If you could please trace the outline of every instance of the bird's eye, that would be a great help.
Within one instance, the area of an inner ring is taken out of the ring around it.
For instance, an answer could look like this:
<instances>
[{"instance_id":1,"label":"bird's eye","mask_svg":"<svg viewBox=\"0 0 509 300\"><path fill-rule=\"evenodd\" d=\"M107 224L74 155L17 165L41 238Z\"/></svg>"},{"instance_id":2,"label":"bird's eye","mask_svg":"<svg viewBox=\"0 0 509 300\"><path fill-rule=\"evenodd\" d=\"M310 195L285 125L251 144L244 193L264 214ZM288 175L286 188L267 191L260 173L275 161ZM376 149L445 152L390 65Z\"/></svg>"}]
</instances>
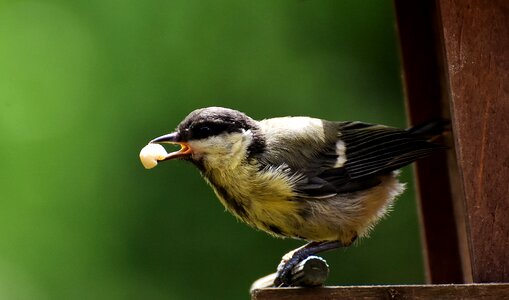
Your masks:
<instances>
[{"instance_id":1,"label":"bird's eye","mask_svg":"<svg viewBox=\"0 0 509 300\"><path fill-rule=\"evenodd\" d=\"M192 129L192 133L193 137L198 139L205 138L206 138L212 135L212 129L210 126L206 125L201 125L197 126Z\"/></svg>"},{"instance_id":2,"label":"bird's eye","mask_svg":"<svg viewBox=\"0 0 509 300\"><path fill-rule=\"evenodd\" d=\"M199 129L199 131L201 135L205 136L209 135L211 131L210 127L206 126L201 126Z\"/></svg>"},{"instance_id":3,"label":"bird's eye","mask_svg":"<svg viewBox=\"0 0 509 300\"><path fill-rule=\"evenodd\" d=\"M195 139L200 139L207 138L211 136L219 135L227 130L226 124L220 123L216 123L206 122L208 123L198 124L192 127L191 132L192 130L192 137Z\"/></svg>"}]
</instances>

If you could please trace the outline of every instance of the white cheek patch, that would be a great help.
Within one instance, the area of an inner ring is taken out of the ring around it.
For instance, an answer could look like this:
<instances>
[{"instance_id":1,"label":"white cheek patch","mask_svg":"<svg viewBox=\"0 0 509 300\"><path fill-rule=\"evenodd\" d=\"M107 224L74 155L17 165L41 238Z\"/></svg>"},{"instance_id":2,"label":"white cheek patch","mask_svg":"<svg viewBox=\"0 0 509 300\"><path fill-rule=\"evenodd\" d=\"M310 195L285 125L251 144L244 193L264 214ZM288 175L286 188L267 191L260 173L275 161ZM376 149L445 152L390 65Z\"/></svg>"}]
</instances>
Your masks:
<instances>
[{"instance_id":1,"label":"white cheek patch","mask_svg":"<svg viewBox=\"0 0 509 300\"><path fill-rule=\"evenodd\" d=\"M237 153L239 153L241 150L243 145L242 140L239 139L239 140L231 144L231 148L230 152L233 157L235 157Z\"/></svg>"},{"instance_id":2,"label":"white cheek patch","mask_svg":"<svg viewBox=\"0 0 509 300\"><path fill-rule=\"evenodd\" d=\"M243 155L246 149L246 146L250 144L252 140L252 132L249 130L242 130L242 133L233 135L231 143L232 143L231 152L233 156L242 155Z\"/></svg>"},{"instance_id":3,"label":"white cheek patch","mask_svg":"<svg viewBox=\"0 0 509 300\"><path fill-rule=\"evenodd\" d=\"M252 139L252 132L248 130L240 133L231 133L214 136L201 140L189 141L190 148L193 149L193 154L195 158L204 158L206 163L212 168L221 168L223 169L234 168L244 159L247 147Z\"/></svg>"},{"instance_id":4,"label":"white cheek patch","mask_svg":"<svg viewBox=\"0 0 509 300\"><path fill-rule=\"evenodd\" d=\"M196 154L215 154L228 155L235 154L242 151L245 146L251 141L252 135L250 130L239 133L233 133L225 134L214 136L201 140L188 141L190 147Z\"/></svg>"},{"instance_id":5,"label":"white cheek patch","mask_svg":"<svg viewBox=\"0 0 509 300\"><path fill-rule=\"evenodd\" d=\"M346 147L344 141L340 140L339 139L336 143L336 153L338 156L338 157L334 166L334 168L338 168L343 166L347 159L346 156Z\"/></svg>"},{"instance_id":6,"label":"white cheek patch","mask_svg":"<svg viewBox=\"0 0 509 300\"><path fill-rule=\"evenodd\" d=\"M211 140L214 138L209 138L211 139L201 140L197 140L189 141L188 143L195 154L202 154L207 151L214 151L215 145L219 145L220 141Z\"/></svg>"}]
</instances>

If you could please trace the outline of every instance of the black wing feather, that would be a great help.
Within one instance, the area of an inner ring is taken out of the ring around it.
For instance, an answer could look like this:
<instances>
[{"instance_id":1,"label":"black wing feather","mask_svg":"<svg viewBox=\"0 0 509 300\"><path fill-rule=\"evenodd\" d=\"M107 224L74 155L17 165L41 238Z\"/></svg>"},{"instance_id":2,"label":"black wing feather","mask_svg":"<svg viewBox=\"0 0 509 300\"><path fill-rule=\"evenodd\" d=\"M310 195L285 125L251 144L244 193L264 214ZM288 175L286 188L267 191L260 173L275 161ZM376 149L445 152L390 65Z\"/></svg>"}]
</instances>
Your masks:
<instances>
[{"instance_id":1,"label":"black wing feather","mask_svg":"<svg viewBox=\"0 0 509 300\"><path fill-rule=\"evenodd\" d=\"M321 198L333 196L339 193L347 193L362 190L375 186L380 183L379 176L392 172L446 147L429 141L429 136L411 130L403 130L384 126L358 122L341 122L335 124L338 131L338 138L344 142L346 150L346 162L341 168L333 168L337 158L335 150L337 140L331 141L325 148L322 154L318 155L314 161L309 163L308 167L300 170L306 177L296 186L296 191L303 196Z\"/></svg>"},{"instance_id":2,"label":"black wing feather","mask_svg":"<svg viewBox=\"0 0 509 300\"><path fill-rule=\"evenodd\" d=\"M428 141L428 138L420 134L415 134L408 130L404 130L378 125L367 124L362 128L349 129L348 122L342 131L340 138L345 142L347 160L344 167L352 180L359 179L369 176L386 174L392 171L396 170L432 153L446 147Z\"/></svg>"}]
</instances>

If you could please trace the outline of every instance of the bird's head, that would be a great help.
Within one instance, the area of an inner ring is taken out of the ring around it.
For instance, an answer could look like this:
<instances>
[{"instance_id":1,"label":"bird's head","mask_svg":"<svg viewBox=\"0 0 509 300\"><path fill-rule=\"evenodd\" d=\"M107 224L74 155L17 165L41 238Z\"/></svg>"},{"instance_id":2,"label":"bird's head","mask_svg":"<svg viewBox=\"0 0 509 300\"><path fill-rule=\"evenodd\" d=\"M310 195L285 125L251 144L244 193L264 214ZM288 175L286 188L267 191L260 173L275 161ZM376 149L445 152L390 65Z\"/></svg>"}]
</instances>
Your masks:
<instances>
[{"instance_id":1,"label":"bird's head","mask_svg":"<svg viewBox=\"0 0 509 300\"><path fill-rule=\"evenodd\" d=\"M163 143L176 144L180 145L181 149L167 155L164 160L181 159L190 160L196 164L210 168L225 167L228 165L239 163L242 159L246 157L248 150L253 143L253 138L258 130L258 123L243 113L235 110L219 107L209 107L196 110L190 113L178 126L175 132L153 139L150 143Z\"/></svg>"}]
</instances>

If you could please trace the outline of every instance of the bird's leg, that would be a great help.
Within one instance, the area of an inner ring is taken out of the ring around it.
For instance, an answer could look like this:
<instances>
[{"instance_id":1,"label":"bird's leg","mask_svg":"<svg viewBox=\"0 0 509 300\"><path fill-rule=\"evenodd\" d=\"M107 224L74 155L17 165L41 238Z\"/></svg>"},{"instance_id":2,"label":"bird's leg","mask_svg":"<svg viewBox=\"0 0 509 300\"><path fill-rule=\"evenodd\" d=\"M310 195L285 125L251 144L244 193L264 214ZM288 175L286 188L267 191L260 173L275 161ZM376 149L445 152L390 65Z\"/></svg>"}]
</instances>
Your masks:
<instances>
[{"instance_id":1,"label":"bird's leg","mask_svg":"<svg viewBox=\"0 0 509 300\"><path fill-rule=\"evenodd\" d=\"M340 241L325 241L321 242L311 242L295 250L290 252L283 257L283 261L278 267L276 279L274 281L274 286L279 287L285 286L289 286L291 282L291 273L293 268L300 262L312 255L318 254L318 253L335 249L342 247L349 246L351 243L346 244ZM354 238L352 242L356 239Z\"/></svg>"}]
</instances>

